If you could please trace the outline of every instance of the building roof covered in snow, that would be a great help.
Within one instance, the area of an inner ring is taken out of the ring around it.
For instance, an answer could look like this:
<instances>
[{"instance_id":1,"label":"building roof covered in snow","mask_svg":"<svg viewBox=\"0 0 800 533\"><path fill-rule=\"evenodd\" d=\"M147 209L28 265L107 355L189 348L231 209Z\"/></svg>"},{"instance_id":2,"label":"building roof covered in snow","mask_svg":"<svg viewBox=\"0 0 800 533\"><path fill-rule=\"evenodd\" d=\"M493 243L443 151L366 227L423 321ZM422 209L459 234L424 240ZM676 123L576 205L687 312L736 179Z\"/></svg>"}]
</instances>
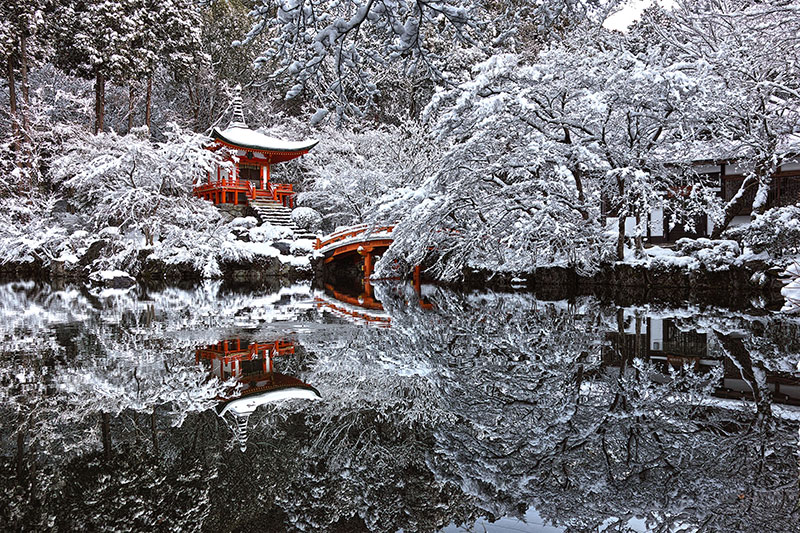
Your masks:
<instances>
[{"instance_id":1,"label":"building roof covered in snow","mask_svg":"<svg viewBox=\"0 0 800 533\"><path fill-rule=\"evenodd\" d=\"M267 156L271 163L275 163L290 160L306 153L317 144L317 140L311 139L300 141L287 141L275 138L249 128L245 122L241 94L241 87L237 85L234 91L234 96L232 100L233 114L231 122L225 130L214 128L211 135L214 140L229 147L249 151L258 152Z\"/></svg>"}]
</instances>

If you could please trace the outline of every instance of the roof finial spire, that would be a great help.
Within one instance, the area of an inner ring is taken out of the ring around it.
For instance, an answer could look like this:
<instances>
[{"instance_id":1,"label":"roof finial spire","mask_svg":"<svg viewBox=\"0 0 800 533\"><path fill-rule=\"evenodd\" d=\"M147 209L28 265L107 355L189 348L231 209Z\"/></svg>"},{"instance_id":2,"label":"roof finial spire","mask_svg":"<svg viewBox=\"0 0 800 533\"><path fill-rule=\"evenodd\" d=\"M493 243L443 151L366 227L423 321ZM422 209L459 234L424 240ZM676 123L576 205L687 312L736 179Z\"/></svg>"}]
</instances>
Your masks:
<instances>
[{"instance_id":1,"label":"roof finial spire","mask_svg":"<svg viewBox=\"0 0 800 533\"><path fill-rule=\"evenodd\" d=\"M235 436L239 443L240 451L245 452L247 447L248 433L248 422L250 413L245 414L239 414L235 415L236 420L234 432Z\"/></svg>"},{"instance_id":2,"label":"roof finial spire","mask_svg":"<svg viewBox=\"0 0 800 533\"><path fill-rule=\"evenodd\" d=\"M241 96L242 88L240 84L237 84L233 91L234 92L231 104L233 111L232 120L228 128L238 127L241 128L247 128L244 117L243 108L243 101Z\"/></svg>"}]
</instances>

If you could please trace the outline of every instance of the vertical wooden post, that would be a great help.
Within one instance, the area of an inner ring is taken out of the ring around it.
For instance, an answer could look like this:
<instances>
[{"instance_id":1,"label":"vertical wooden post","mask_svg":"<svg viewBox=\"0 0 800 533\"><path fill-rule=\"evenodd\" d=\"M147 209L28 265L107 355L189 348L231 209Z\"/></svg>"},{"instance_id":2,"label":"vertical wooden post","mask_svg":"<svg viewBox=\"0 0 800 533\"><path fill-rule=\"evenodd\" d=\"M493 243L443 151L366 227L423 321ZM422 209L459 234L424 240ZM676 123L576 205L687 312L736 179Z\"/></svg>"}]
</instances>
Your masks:
<instances>
[{"instance_id":1,"label":"vertical wooden post","mask_svg":"<svg viewBox=\"0 0 800 533\"><path fill-rule=\"evenodd\" d=\"M421 269L420 265L416 265L413 270L413 285L415 292L419 295L421 291Z\"/></svg>"},{"instance_id":2,"label":"vertical wooden post","mask_svg":"<svg viewBox=\"0 0 800 533\"><path fill-rule=\"evenodd\" d=\"M365 279L369 279L372 273L373 263L372 250L365 250L364 261L364 269L363 273Z\"/></svg>"},{"instance_id":3,"label":"vertical wooden post","mask_svg":"<svg viewBox=\"0 0 800 533\"><path fill-rule=\"evenodd\" d=\"M373 298L373 288L368 277L364 281L364 293L367 299L368 298Z\"/></svg>"}]
</instances>

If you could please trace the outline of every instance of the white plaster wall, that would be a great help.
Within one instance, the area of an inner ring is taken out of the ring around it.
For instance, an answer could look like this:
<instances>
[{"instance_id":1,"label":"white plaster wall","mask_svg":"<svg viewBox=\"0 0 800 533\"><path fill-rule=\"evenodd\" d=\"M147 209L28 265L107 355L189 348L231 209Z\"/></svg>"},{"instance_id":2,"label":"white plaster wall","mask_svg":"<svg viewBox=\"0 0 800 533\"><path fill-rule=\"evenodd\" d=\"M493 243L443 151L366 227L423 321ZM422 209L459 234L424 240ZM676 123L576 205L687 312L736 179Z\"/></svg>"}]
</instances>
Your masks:
<instances>
[{"instance_id":1,"label":"white plaster wall","mask_svg":"<svg viewBox=\"0 0 800 533\"><path fill-rule=\"evenodd\" d=\"M742 175L746 174L752 169L752 165L744 163L735 163L737 164L732 164L726 167L726 174L737 175Z\"/></svg>"},{"instance_id":2,"label":"white plaster wall","mask_svg":"<svg viewBox=\"0 0 800 533\"><path fill-rule=\"evenodd\" d=\"M636 232L636 221L635 217L629 217L626 217L625 224L625 236L634 236Z\"/></svg>"},{"instance_id":3,"label":"white plaster wall","mask_svg":"<svg viewBox=\"0 0 800 533\"><path fill-rule=\"evenodd\" d=\"M658 208L653 210L650 214L650 230L651 236L656 237L663 237L663 208Z\"/></svg>"},{"instance_id":4,"label":"white plaster wall","mask_svg":"<svg viewBox=\"0 0 800 533\"><path fill-rule=\"evenodd\" d=\"M720 172L720 165L700 165L694 168L697 173L709 173Z\"/></svg>"},{"instance_id":5,"label":"white plaster wall","mask_svg":"<svg viewBox=\"0 0 800 533\"><path fill-rule=\"evenodd\" d=\"M736 216L731 222L729 226L730 227L742 226L743 225L748 224L752 221L749 215L744 215L742 216Z\"/></svg>"},{"instance_id":6,"label":"white plaster wall","mask_svg":"<svg viewBox=\"0 0 800 533\"><path fill-rule=\"evenodd\" d=\"M650 350L663 350L663 320L659 318L652 318L650 321ZM658 343L658 347L656 347L656 343Z\"/></svg>"}]
</instances>

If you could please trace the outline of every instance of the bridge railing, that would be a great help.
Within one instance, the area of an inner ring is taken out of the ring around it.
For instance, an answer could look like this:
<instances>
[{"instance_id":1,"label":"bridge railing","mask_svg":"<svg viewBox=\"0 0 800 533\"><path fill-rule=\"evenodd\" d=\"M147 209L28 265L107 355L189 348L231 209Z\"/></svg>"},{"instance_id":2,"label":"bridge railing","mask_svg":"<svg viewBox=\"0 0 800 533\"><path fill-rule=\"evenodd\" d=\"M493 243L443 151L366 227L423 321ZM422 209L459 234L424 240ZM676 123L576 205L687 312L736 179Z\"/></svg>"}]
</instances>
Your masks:
<instances>
[{"instance_id":1,"label":"bridge railing","mask_svg":"<svg viewBox=\"0 0 800 533\"><path fill-rule=\"evenodd\" d=\"M349 227L329 235L317 240L315 244L315 249L319 250L331 244L351 238L366 233L380 233L382 232L391 233L395 227L394 225L374 226L366 224Z\"/></svg>"}]
</instances>

